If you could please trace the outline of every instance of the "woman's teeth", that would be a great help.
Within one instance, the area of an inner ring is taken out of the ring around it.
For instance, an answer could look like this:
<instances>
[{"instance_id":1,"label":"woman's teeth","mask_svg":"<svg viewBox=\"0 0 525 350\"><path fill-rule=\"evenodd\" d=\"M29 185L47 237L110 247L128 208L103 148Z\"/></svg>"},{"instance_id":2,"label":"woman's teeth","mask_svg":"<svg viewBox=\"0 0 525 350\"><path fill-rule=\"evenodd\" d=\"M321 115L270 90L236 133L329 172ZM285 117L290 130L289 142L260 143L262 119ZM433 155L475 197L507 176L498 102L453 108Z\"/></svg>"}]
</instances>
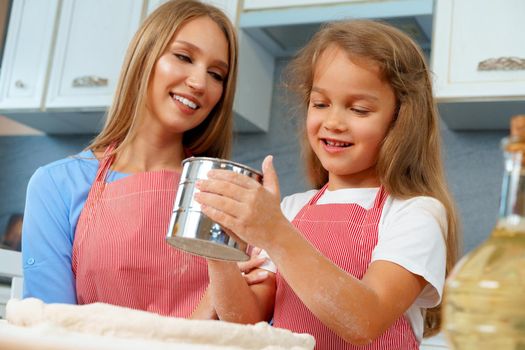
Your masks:
<instances>
[{"instance_id":1,"label":"woman's teeth","mask_svg":"<svg viewBox=\"0 0 525 350\"><path fill-rule=\"evenodd\" d=\"M336 147L347 147L353 145L350 143L346 143L337 141L325 140L324 139L325 144L329 146Z\"/></svg>"},{"instance_id":2,"label":"woman's teeth","mask_svg":"<svg viewBox=\"0 0 525 350\"><path fill-rule=\"evenodd\" d=\"M193 102L183 97L177 95L173 95L173 98L187 106L193 109L197 109L198 105Z\"/></svg>"}]
</instances>

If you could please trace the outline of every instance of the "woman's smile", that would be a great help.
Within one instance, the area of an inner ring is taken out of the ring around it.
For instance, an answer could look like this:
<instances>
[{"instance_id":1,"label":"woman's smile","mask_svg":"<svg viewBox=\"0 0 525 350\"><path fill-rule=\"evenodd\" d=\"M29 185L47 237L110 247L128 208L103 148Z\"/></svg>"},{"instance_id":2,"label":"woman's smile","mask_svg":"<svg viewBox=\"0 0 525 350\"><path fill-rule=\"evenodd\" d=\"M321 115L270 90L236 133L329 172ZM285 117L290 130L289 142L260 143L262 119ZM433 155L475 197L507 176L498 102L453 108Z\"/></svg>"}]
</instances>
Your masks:
<instances>
[{"instance_id":1,"label":"woman's smile","mask_svg":"<svg viewBox=\"0 0 525 350\"><path fill-rule=\"evenodd\" d=\"M184 95L176 93L170 93L170 95L175 103L180 109L183 113L188 114L193 114L196 110L200 108L200 104L198 100L196 98L186 95Z\"/></svg>"}]
</instances>

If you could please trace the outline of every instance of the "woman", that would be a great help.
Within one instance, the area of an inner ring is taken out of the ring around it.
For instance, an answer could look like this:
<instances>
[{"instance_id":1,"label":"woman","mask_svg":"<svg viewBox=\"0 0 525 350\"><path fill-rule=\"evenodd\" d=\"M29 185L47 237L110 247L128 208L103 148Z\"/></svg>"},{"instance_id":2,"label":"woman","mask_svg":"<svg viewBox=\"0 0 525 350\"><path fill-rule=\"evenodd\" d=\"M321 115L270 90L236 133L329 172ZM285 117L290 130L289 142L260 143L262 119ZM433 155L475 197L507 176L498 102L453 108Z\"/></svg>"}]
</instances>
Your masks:
<instances>
[{"instance_id":1,"label":"woman","mask_svg":"<svg viewBox=\"0 0 525 350\"><path fill-rule=\"evenodd\" d=\"M237 67L237 45L235 32L227 17L217 8L191 0L169 1L160 7L147 18L132 40L125 59L113 104L109 110L106 125L86 150L76 156L54 162L38 169L29 182L23 232L24 297L33 296L48 302L79 303L103 302L180 317L212 318L217 316L206 291L209 283L206 260L174 249L164 242L181 170L181 161L189 155L228 158L231 144L232 107ZM265 289L258 285L256 293L265 293ZM254 294L249 287L245 293Z\"/></svg>"}]
</instances>

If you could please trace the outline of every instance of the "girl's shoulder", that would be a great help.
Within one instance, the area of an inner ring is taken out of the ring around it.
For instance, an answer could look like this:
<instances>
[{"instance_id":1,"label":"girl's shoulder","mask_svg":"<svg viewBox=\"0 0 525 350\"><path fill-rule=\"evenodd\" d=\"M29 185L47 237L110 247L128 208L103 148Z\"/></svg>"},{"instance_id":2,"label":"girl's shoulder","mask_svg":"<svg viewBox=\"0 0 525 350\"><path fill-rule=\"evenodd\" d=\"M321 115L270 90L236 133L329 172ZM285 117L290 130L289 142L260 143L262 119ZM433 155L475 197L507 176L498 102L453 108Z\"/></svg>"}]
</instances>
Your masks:
<instances>
[{"instance_id":1,"label":"girl's shoulder","mask_svg":"<svg viewBox=\"0 0 525 350\"><path fill-rule=\"evenodd\" d=\"M310 200L317 192L317 190L308 190L308 191L297 193L284 197L281 202L281 209L286 217L289 221L293 220L299 212Z\"/></svg>"},{"instance_id":2,"label":"girl's shoulder","mask_svg":"<svg viewBox=\"0 0 525 350\"><path fill-rule=\"evenodd\" d=\"M428 196L416 196L410 198L404 199L389 197L385 203L382 215L382 222L384 226L406 226L409 222L411 226L419 223L423 226L436 226L443 232L447 232L447 214L445 206L436 198Z\"/></svg>"},{"instance_id":3,"label":"girl's shoulder","mask_svg":"<svg viewBox=\"0 0 525 350\"><path fill-rule=\"evenodd\" d=\"M446 210L444 205L436 198L429 196L417 196L404 199L396 198L390 196L385 204L384 210L388 211L391 214L401 215L420 212L428 214L436 218L446 217Z\"/></svg>"}]
</instances>

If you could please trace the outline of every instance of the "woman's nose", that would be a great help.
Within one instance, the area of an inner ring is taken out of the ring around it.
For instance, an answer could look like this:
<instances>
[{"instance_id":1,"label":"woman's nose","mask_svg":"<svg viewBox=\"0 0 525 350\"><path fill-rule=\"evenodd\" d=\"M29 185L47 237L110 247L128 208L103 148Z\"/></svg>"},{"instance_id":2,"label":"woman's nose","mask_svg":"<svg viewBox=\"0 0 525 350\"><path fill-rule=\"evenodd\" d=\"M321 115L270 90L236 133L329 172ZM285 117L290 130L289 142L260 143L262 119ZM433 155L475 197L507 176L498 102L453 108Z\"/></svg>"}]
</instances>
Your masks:
<instances>
[{"instance_id":1,"label":"woman's nose","mask_svg":"<svg viewBox=\"0 0 525 350\"><path fill-rule=\"evenodd\" d=\"M202 72L201 69L195 68L197 69L193 69L187 77L185 82L188 87L195 93L200 93L201 95L204 91L206 87L206 72Z\"/></svg>"}]
</instances>

